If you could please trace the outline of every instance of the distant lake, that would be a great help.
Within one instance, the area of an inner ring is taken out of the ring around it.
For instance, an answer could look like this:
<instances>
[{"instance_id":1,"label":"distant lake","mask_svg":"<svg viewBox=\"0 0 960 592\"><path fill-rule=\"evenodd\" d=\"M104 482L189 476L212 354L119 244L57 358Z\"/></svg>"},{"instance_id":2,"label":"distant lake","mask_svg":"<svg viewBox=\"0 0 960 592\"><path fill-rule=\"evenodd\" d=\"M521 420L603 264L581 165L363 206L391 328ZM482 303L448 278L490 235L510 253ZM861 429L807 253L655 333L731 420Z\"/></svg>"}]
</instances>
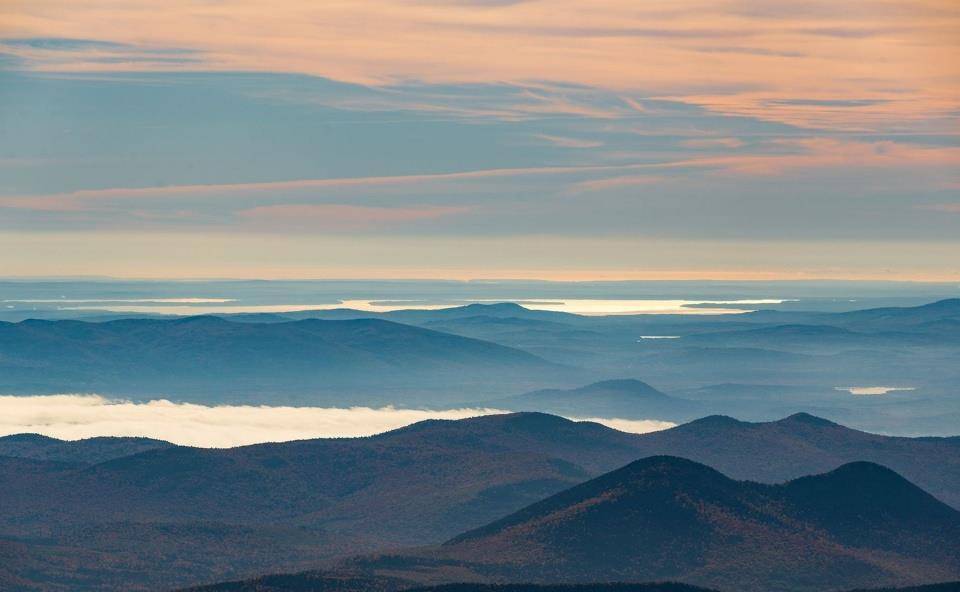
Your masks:
<instances>
[{"instance_id":1,"label":"distant lake","mask_svg":"<svg viewBox=\"0 0 960 592\"><path fill-rule=\"evenodd\" d=\"M848 392L851 394L861 396L869 396L884 395L896 391L912 391L916 389L913 387L901 387L879 386L852 386L848 387L835 387L835 390Z\"/></svg>"},{"instance_id":2,"label":"distant lake","mask_svg":"<svg viewBox=\"0 0 960 592\"><path fill-rule=\"evenodd\" d=\"M227 314L232 313L279 313L307 310L328 310L345 308L374 312L389 312L399 310L435 310L477 303L486 304L513 302L533 310L564 312L583 315L676 314L697 315L710 315L744 313L756 310L751 306L781 304L788 300L778 299L728 300L639 299L581 299L552 298L534 299L530 298L510 299L462 299L441 301L344 299L333 302L309 302L254 304L244 304L241 300L191 297L175 298L146 298L132 299L45 299L3 300L7 309L40 307L74 311L105 311L123 313L145 313L177 315Z\"/></svg>"},{"instance_id":3,"label":"distant lake","mask_svg":"<svg viewBox=\"0 0 960 592\"><path fill-rule=\"evenodd\" d=\"M552 299L548 301L540 301L528 299L511 301L531 309L572 313L584 315L672 314L698 314L702 315L743 313L753 311L752 305L761 305L782 304L786 300L780 299L733 300L718 300L714 301L673 299L665 300L644 299L624 300L600 299Z\"/></svg>"}]
</instances>

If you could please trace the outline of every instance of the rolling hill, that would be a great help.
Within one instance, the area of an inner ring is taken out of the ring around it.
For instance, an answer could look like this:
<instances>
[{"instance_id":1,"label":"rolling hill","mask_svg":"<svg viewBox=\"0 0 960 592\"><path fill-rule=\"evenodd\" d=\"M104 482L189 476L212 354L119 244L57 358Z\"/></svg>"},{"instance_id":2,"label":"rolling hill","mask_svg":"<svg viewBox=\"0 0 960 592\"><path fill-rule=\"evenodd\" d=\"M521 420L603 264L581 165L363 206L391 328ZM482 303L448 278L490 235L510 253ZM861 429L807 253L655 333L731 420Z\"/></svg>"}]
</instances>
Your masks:
<instances>
[{"instance_id":1,"label":"rolling hill","mask_svg":"<svg viewBox=\"0 0 960 592\"><path fill-rule=\"evenodd\" d=\"M378 390L405 389L452 392L494 392L504 379L530 385L563 381L573 372L520 350L488 342L377 319L326 321L313 319L275 323L241 323L208 316L170 320L132 319L95 323L76 321L25 321L18 323L0 323L0 388L8 392L95 392L168 396L207 395L219 401L230 394L297 393L307 400L322 400L318 393L337 392L343 404L343 393L353 390Z\"/></svg>"},{"instance_id":2,"label":"rolling hill","mask_svg":"<svg viewBox=\"0 0 960 592\"><path fill-rule=\"evenodd\" d=\"M95 464L149 450L166 448L174 445L164 441L146 438L114 437L100 437L71 441L67 441L36 434L16 434L0 437L0 456L4 456L84 464Z\"/></svg>"}]
</instances>

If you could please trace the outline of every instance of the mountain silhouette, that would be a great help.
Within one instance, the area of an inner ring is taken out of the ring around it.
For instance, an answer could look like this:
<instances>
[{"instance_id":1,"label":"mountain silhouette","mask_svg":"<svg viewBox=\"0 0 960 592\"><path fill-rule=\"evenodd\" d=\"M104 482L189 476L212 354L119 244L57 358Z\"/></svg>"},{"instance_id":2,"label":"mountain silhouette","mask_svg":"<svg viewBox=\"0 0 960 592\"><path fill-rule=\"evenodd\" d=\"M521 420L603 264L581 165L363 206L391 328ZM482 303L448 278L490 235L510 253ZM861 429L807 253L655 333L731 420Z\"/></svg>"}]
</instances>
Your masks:
<instances>
[{"instance_id":1,"label":"mountain silhouette","mask_svg":"<svg viewBox=\"0 0 960 592\"><path fill-rule=\"evenodd\" d=\"M430 557L461 561L482 576L517 581L559 581L586 582L672 580L738 590L814 590L865 585L914 584L960 578L960 514L890 470L867 461L848 464L826 474L801 478L778 486L732 480L710 467L677 457L661 456L646 458L555 495L490 524L451 539Z\"/></svg>"},{"instance_id":2,"label":"mountain silhouette","mask_svg":"<svg viewBox=\"0 0 960 592\"><path fill-rule=\"evenodd\" d=\"M576 422L543 413L514 413L454 421L430 420L372 437L305 440L225 449L205 449L171 446L88 466L28 458L0 457L0 532L24 538L46 537L46 548L75 568L63 570L63 580L89 590L151 590L203 581L225 580L262 573L308 569L334 556L437 543L515 512L532 503L644 457L673 454L705 463L732 477L773 483L834 469L853 461L866 460L887 465L945 501L955 501L960 485L960 438L898 438L864 433L803 413L774 422L750 423L716 415L660 432L640 435L620 432L592 422ZM32 570L13 554L6 569L52 578L55 573ZM135 568L145 562L155 566L147 572ZM61 445L83 447L81 441Z\"/></svg>"},{"instance_id":3,"label":"mountain silhouette","mask_svg":"<svg viewBox=\"0 0 960 592\"><path fill-rule=\"evenodd\" d=\"M938 438L914 438L883 436L852 429L806 413L798 413L777 421L753 423L722 416L709 416L670 429L641 436L638 450L641 456L676 455L709 465L734 478L773 482L779 482L805 475L829 471L845 463L864 460L888 466L948 504L960 509L960 492L953 483L960 483L960 437Z\"/></svg>"},{"instance_id":4,"label":"mountain silhouette","mask_svg":"<svg viewBox=\"0 0 960 592\"><path fill-rule=\"evenodd\" d=\"M484 402L486 406L502 409L520 411L540 411L571 416L595 417L637 418L682 421L697 417L703 406L697 402L670 396L639 380L633 379L619 379L598 382L574 389L548 389L535 391L511 397Z\"/></svg>"},{"instance_id":5,"label":"mountain silhouette","mask_svg":"<svg viewBox=\"0 0 960 592\"><path fill-rule=\"evenodd\" d=\"M914 585L960 578L960 514L885 467L867 462L848 463L830 472L773 485L733 480L705 465L677 457L659 456L642 459L535 503L487 525L458 535L440 546L350 559L340 563L345 574L361 574L367 578L350 591L413 589L434 592L682 591L695 584L717 590L815 592L862 586ZM203 592L338 590L336 572L297 574L195 588ZM447 581L530 582L495 586L463 584L417 588L414 583ZM616 582L679 581L685 584L623 585ZM949 584L924 587L931 592L947 592ZM560 583L583 585L565 588Z\"/></svg>"}]
</instances>

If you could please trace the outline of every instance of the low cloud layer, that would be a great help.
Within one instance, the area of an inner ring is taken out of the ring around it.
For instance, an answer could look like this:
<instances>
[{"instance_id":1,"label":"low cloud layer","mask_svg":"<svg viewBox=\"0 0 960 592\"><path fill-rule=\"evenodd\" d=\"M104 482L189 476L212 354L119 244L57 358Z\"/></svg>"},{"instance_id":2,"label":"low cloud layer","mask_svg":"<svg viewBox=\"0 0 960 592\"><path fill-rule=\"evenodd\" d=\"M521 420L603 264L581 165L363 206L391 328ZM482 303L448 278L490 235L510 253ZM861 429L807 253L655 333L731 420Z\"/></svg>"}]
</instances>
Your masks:
<instances>
[{"instance_id":1,"label":"low cloud layer","mask_svg":"<svg viewBox=\"0 0 960 592\"><path fill-rule=\"evenodd\" d=\"M63 394L46 396L0 396L0 435L20 433L38 433L67 440L101 436L143 436L165 440L179 444L206 447L228 447L263 442L325 437L369 436L428 419L459 419L505 412L497 409L469 408L440 411L365 407L339 408L248 406L212 406L157 400L142 403L109 399L98 395ZM652 420L590 419L622 431L641 433L672 427L671 423Z\"/></svg>"}]
</instances>

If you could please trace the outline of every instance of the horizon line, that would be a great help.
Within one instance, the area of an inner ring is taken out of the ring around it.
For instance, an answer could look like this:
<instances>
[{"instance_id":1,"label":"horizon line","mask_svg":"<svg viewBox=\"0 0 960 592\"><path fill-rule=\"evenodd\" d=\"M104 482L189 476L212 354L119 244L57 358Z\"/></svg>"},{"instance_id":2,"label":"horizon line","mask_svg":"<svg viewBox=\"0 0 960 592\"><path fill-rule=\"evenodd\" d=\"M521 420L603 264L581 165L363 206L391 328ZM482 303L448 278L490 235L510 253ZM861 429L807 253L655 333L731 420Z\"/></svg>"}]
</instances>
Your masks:
<instances>
[{"instance_id":1,"label":"horizon line","mask_svg":"<svg viewBox=\"0 0 960 592\"><path fill-rule=\"evenodd\" d=\"M757 273L718 275L711 276L685 275L684 271L672 274L623 275L617 278L611 274L599 274L593 277L569 275L517 276L497 276L421 275L399 276L281 276L265 276L261 275L239 276L198 275L190 276L135 276L92 274L75 274L65 275L49 274L0 276L0 282L59 281L122 281L145 282L273 282L432 282L469 283L522 282L561 283L579 283L690 282L789 283L815 283L819 282L842 283L911 284L947 285L960 282L960 274L913 276L894 276L891 280L891 274L855 276L814 275L799 277L795 274Z\"/></svg>"}]
</instances>

